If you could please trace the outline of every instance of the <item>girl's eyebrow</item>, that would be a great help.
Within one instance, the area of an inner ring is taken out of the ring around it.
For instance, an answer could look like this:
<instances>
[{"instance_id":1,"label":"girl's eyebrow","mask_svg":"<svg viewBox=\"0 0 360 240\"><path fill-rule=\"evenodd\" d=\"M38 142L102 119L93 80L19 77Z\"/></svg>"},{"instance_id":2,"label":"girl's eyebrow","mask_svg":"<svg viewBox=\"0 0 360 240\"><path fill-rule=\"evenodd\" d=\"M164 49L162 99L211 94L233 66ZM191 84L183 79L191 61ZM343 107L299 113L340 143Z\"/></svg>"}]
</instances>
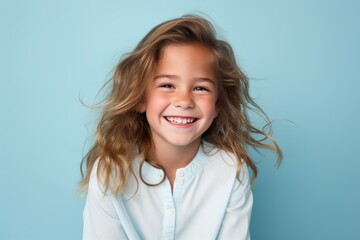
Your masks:
<instances>
[{"instance_id":1,"label":"girl's eyebrow","mask_svg":"<svg viewBox=\"0 0 360 240\"><path fill-rule=\"evenodd\" d=\"M160 78L167 78L171 80L175 80L179 79L179 76L175 75L167 74L159 74L154 77L154 81ZM214 79L213 81L211 78L203 77L197 77L195 78L194 79L194 80L199 81L204 81L209 82L214 85L215 85Z\"/></svg>"}]
</instances>

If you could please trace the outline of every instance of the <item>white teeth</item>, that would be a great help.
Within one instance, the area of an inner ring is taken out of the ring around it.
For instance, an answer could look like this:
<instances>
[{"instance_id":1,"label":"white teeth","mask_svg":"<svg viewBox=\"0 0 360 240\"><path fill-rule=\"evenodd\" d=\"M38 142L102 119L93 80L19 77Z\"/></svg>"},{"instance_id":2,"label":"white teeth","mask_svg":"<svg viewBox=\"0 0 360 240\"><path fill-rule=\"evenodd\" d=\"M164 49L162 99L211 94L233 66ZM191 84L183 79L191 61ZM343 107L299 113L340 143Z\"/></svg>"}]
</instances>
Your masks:
<instances>
[{"instance_id":1,"label":"white teeth","mask_svg":"<svg viewBox=\"0 0 360 240\"><path fill-rule=\"evenodd\" d=\"M166 117L167 120L173 123L178 124L187 124L191 123L195 121L195 118L189 118L173 117Z\"/></svg>"}]
</instances>

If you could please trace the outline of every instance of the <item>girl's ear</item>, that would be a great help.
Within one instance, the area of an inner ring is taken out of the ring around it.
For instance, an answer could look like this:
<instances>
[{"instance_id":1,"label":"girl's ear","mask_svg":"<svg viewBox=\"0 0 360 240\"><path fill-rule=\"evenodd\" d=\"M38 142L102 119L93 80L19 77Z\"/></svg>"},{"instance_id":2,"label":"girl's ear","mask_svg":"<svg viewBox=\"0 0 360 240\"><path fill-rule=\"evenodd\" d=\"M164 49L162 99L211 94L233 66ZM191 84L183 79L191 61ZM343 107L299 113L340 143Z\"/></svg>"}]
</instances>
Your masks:
<instances>
[{"instance_id":1,"label":"girl's ear","mask_svg":"<svg viewBox=\"0 0 360 240\"><path fill-rule=\"evenodd\" d=\"M136 111L140 113L144 113L146 110L146 106L145 102L141 102L143 103L139 103L136 108Z\"/></svg>"},{"instance_id":2,"label":"girl's ear","mask_svg":"<svg viewBox=\"0 0 360 240\"><path fill-rule=\"evenodd\" d=\"M214 118L215 118L219 115L220 109L219 107L216 107L215 111L216 113Z\"/></svg>"},{"instance_id":3,"label":"girl's ear","mask_svg":"<svg viewBox=\"0 0 360 240\"><path fill-rule=\"evenodd\" d=\"M219 115L220 111L220 107L218 101L215 106L215 110L216 114L215 118Z\"/></svg>"}]
</instances>

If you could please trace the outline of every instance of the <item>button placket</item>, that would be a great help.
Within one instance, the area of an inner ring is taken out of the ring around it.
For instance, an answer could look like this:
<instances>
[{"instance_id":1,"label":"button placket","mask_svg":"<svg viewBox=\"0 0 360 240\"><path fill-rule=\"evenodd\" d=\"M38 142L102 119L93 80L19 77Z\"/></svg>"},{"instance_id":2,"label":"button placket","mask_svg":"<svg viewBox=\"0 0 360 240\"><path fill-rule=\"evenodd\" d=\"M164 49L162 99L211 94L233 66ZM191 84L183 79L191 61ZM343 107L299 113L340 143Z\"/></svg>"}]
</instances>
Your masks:
<instances>
[{"instance_id":1,"label":"button placket","mask_svg":"<svg viewBox=\"0 0 360 240\"><path fill-rule=\"evenodd\" d=\"M176 172L176 176L174 184L176 189L176 185L178 187L182 187L180 186L184 185L184 176L185 174L183 169L178 169ZM178 190L180 190L179 188Z\"/></svg>"},{"instance_id":2,"label":"button placket","mask_svg":"<svg viewBox=\"0 0 360 240\"><path fill-rule=\"evenodd\" d=\"M174 201L171 192L170 184L167 182L165 182L169 184L163 184L164 188L165 197L164 202L164 215L163 238L161 239L168 240L173 240L175 235L176 209Z\"/></svg>"},{"instance_id":3,"label":"button placket","mask_svg":"<svg viewBox=\"0 0 360 240\"><path fill-rule=\"evenodd\" d=\"M178 181L177 179L177 183L180 187L181 186L184 184L184 179L179 179Z\"/></svg>"},{"instance_id":4,"label":"button placket","mask_svg":"<svg viewBox=\"0 0 360 240\"><path fill-rule=\"evenodd\" d=\"M170 207L167 209L167 213L170 215L173 215L175 212L174 208Z\"/></svg>"},{"instance_id":5,"label":"button placket","mask_svg":"<svg viewBox=\"0 0 360 240\"><path fill-rule=\"evenodd\" d=\"M185 185L184 184L185 181L184 176L184 170L182 169L178 169L180 170L177 170L176 180L176 184L179 186Z\"/></svg>"}]
</instances>

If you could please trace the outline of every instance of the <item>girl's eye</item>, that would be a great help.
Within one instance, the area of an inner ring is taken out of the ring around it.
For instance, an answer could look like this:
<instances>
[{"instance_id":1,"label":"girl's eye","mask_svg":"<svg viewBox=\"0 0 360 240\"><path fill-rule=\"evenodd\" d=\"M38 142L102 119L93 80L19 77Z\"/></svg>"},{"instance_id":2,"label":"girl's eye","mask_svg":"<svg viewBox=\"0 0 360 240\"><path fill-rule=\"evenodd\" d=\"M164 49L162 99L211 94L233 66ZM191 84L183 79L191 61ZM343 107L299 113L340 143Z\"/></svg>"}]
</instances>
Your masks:
<instances>
[{"instance_id":1,"label":"girl's eye","mask_svg":"<svg viewBox=\"0 0 360 240\"><path fill-rule=\"evenodd\" d=\"M173 85L169 84L163 84L158 87L162 88L173 88Z\"/></svg>"},{"instance_id":2,"label":"girl's eye","mask_svg":"<svg viewBox=\"0 0 360 240\"><path fill-rule=\"evenodd\" d=\"M195 87L194 90L197 91L210 91L206 88L202 87Z\"/></svg>"}]
</instances>

